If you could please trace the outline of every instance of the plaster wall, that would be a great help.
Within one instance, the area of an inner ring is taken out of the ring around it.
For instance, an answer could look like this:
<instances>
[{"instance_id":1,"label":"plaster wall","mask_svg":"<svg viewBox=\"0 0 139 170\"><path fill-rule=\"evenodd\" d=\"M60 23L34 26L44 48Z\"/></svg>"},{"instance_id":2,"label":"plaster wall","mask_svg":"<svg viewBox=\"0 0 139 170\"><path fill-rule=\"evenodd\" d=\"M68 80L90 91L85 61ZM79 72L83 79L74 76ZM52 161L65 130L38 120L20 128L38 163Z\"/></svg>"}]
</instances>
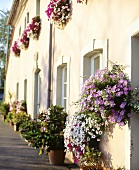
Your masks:
<instances>
[{"instance_id":1,"label":"plaster wall","mask_svg":"<svg viewBox=\"0 0 139 170\"><path fill-rule=\"evenodd\" d=\"M76 109L71 103L78 100L82 81L81 79L82 73L82 65L83 61L82 59L85 54L83 51L87 53L102 47L103 67L110 66L109 60L121 64L129 64L131 68L130 58L127 58L127 29L133 22L139 18L139 2L135 0L122 0L124 1L116 0L87 0L87 4L77 4L75 0L71 3L73 8L71 21L67 25L64 30L57 29L53 25L52 36L52 99L52 103L56 104L56 83L57 79L56 74L56 69L58 65L63 63L62 62L63 57L68 64L68 74L69 78L68 91L68 115L73 115ZM41 109L45 109L47 105L48 81L48 75L49 37L49 23L46 15L44 11L46 10L48 2L41 0L41 9L40 16L42 20L42 28L38 42L35 40L30 40L29 48L26 50L21 50L20 58L16 58L11 54L10 56L7 77L6 89L14 93L15 95L16 87L16 82L19 82L20 90L19 98L23 99L23 82L27 77L28 83L28 92L27 101L29 112L33 115L34 79L34 74L36 67L36 61L41 71L40 74L42 80L41 89L42 93L41 102ZM126 145L125 143L130 140L130 136L126 135L128 127L128 125L120 129L118 126L113 127L111 136L103 139L101 146L105 153L104 155L108 158L109 166L112 166L116 168L119 166L125 166L130 170L130 166L125 162L130 162L130 145ZM29 0L21 12L22 12L15 24L15 29L14 40L19 39L19 30L20 26L24 29L24 20L28 11L30 15L30 19L36 15L35 10L36 8L34 0ZM38 61L35 58L36 51L38 54ZM138 81L135 77L133 81ZM102 45L96 45L98 44L104 44Z\"/></svg>"}]
</instances>

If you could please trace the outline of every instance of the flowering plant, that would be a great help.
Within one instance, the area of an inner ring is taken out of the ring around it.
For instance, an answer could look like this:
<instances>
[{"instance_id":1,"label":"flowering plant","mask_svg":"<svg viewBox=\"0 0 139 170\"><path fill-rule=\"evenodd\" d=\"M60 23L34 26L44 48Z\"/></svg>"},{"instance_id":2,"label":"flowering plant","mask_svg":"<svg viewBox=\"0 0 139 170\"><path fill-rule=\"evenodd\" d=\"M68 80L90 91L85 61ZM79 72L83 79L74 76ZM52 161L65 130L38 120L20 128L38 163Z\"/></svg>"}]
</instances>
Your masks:
<instances>
[{"instance_id":1,"label":"flowering plant","mask_svg":"<svg viewBox=\"0 0 139 170\"><path fill-rule=\"evenodd\" d=\"M13 123L16 124L21 124L26 121L29 120L30 120L30 115L28 114L24 111L20 111L16 114L13 114Z\"/></svg>"},{"instance_id":2,"label":"flowering plant","mask_svg":"<svg viewBox=\"0 0 139 170\"><path fill-rule=\"evenodd\" d=\"M29 45L29 39L27 35L27 30L25 30L22 35L20 39L20 43L19 41L20 44L19 44L22 49L27 49Z\"/></svg>"},{"instance_id":3,"label":"flowering plant","mask_svg":"<svg viewBox=\"0 0 139 170\"><path fill-rule=\"evenodd\" d=\"M42 154L46 149L46 152L50 152L50 150L56 150L63 149L64 151L64 141L63 130L65 127L65 125L67 114L64 109L64 108L58 105L52 105L48 110L44 111L43 111L37 116L37 120L36 122L28 121L28 122L23 124L21 129L20 130L22 137L26 139L31 147L40 149L40 153L38 154ZM32 125L31 126L31 127L28 126Z\"/></svg>"},{"instance_id":4,"label":"flowering plant","mask_svg":"<svg viewBox=\"0 0 139 170\"><path fill-rule=\"evenodd\" d=\"M20 122L24 122L22 121L26 119L24 118L29 118L29 115L27 115L26 101L22 100L20 101L15 101L10 103L9 106L9 110L7 119L8 119L10 118L15 124Z\"/></svg>"},{"instance_id":5,"label":"flowering plant","mask_svg":"<svg viewBox=\"0 0 139 170\"><path fill-rule=\"evenodd\" d=\"M72 152L74 161L75 163L79 162L84 165L85 164L87 164L98 165L100 154L101 156L101 152L99 150L99 142L101 139L101 135L103 134L104 128L104 123L101 118L97 117L96 117L95 113L87 112L81 112L77 113L73 116L72 117L69 122L67 120L66 125L66 127L64 131L64 142L68 152Z\"/></svg>"},{"instance_id":6,"label":"flowering plant","mask_svg":"<svg viewBox=\"0 0 139 170\"><path fill-rule=\"evenodd\" d=\"M12 52L13 52L15 56L20 56L20 49L17 41L14 41L14 43L12 47Z\"/></svg>"},{"instance_id":7,"label":"flowering plant","mask_svg":"<svg viewBox=\"0 0 139 170\"><path fill-rule=\"evenodd\" d=\"M41 113L40 114L38 117L39 120L41 120L41 130L45 135L46 137L42 140L44 141L41 149L40 150L40 154L45 148L48 153L51 150L64 149L64 141L63 130L65 127L65 125L67 114L62 106L56 105L51 105L51 107L47 110Z\"/></svg>"},{"instance_id":8,"label":"flowering plant","mask_svg":"<svg viewBox=\"0 0 139 170\"><path fill-rule=\"evenodd\" d=\"M41 27L41 23L40 16L35 16L37 17L32 18L32 22L27 26L27 35L29 38L38 39L40 33Z\"/></svg>"},{"instance_id":9,"label":"flowering plant","mask_svg":"<svg viewBox=\"0 0 139 170\"><path fill-rule=\"evenodd\" d=\"M90 78L84 82L81 92L79 101L78 102L80 109L79 113L77 113L66 123L66 127L64 131L65 145L67 151L72 152L74 161L76 162L80 162L82 166L87 165L99 165L100 161L101 152L99 148L99 142L103 133L108 130L108 125L113 124L119 124L119 126L124 126L127 122L130 117L131 101L131 84L128 77L124 72L124 67L120 65L113 65L112 70L105 69L97 71L94 76L90 76Z\"/></svg>"},{"instance_id":10,"label":"flowering plant","mask_svg":"<svg viewBox=\"0 0 139 170\"><path fill-rule=\"evenodd\" d=\"M10 103L10 106L9 111L11 112L12 111L17 114L18 114L19 111L22 111L27 112L27 108L26 101L24 100L20 100L22 101L15 101Z\"/></svg>"},{"instance_id":11,"label":"flowering plant","mask_svg":"<svg viewBox=\"0 0 139 170\"><path fill-rule=\"evenodd\" d=\"M64 28L68 22L71 16L71 3L70 5L69 0L51 0L46 11L45 11L48 18L50 20L59 28Z\"/></svg>"},{"instance_id":12,"label":"flowering plant","mask_svg":"<svg viewBox=\"0 0 139 170\"><path fill-rule=\"evenodd\" d=\"M131 84L129 80L127 75L123 72L124 67L119 65L113 65L113 66L112 70L108 70L107 68L102 70L98 70L94 76L91 76L88 80L87 79L83 85L81 94L81 98L79 102L82 111L92 111L96 113L100 117L104 120L105 124L112 123L117 123L121 126L124 126L127 122L130 116L130 109L131 109L130 105L131 99L130 101L131 93Z\"/></svg>"}]
</instances>

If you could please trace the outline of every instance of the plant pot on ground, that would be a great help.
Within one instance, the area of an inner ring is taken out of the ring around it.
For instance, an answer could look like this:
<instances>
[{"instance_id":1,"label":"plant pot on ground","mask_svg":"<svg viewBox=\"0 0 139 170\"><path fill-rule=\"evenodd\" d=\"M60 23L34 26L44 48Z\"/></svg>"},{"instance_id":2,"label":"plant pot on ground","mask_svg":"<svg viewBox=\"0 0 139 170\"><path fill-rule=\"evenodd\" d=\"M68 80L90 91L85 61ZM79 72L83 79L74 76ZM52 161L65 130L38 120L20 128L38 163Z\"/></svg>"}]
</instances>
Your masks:
<instances>
[{"instance_id":1,"label":"plant pot on ground","mask_svg":"<svg viewBox=\"0 0 139 170\"><path fill-rule=\"evenodd\" d=\"M5 121L7 115L9 111L9 103L7 103L3 101L0 103L0 113L3 121Z\"/></svg>"},{"instance_id":2,"label":"plant pot on ground","mask_svg":"<svg viewBox=\"0 0 139 170\"><path fill-rule=\"evenodd\" d=\"M67 115L67 114L64 109L64 108L58 105L52 105L49 109L40 113L37 118L36 124L38 124L37 128L34 130L28 131L25 136L26 140L28 140L29 145L32 147L40 149L39 155L45 152L48 153L50 164L60 164L58 165L64 164L65 155L64 150L65 150L64 143L63 129L65 128L65 123ZM57 156L57 152L62 154L58 154L59 160L55 157L55 152ZM55 160L52 159L54 158Z\"/></svg>"},{"instance_id":3,"label":"plant pot on ground","mask_svg":"<svg viewBox=\"0 0 139 170\"><path fill-rule=\"evenodd\" d=\"M13 116L14 130L17 131L19 130L19 126L24 122L30 120L30 115L28 114L24 111L20 111L16 113L13 115Z\"/></svg>"}]
</instances>

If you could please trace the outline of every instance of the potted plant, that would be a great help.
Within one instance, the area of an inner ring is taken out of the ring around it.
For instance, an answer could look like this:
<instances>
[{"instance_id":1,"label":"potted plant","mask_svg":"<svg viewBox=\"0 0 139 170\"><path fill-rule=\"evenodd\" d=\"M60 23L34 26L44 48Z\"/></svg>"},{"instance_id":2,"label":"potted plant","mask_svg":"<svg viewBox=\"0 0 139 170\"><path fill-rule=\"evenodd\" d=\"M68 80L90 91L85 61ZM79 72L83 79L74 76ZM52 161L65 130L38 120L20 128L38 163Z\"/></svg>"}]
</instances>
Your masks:
<instances>
[{"instance_id":1,"label":"potted plant","mask_svg":"<svg viewBox=\"0 0 139 170\"><path fill-rule=\"evenodd\" d=\"M12 112L8 112L8 115L7 113L6 119L10 126L13 126L13 117L14 113Z\"/></svg>"},{"instance_id":2,"label":"potted plant","mask_svg":"<svg viewBox=\"0 0 139 170\"><path fill-rule=\"evenodd\" d=\"M100 166L100 160L101 152L99 149L99 143L101 139L101 135L103 135L104 129L105 128L103 120L98 116L94 115L96 114L92 112L78 112L69 119L70 120L66 122L66 127L64 130L64 139L65 146L67 151L72 153L73 157L75 163L77 163L83 168L87 166L96 168L96 167Z\"/></svg>"},{"instance_id":3,"label":"potted plant","mask_svg":"<svg viewBox=\"0 0 139 170\"><path fill-rule=\"evenodd\" d=\"M62 29L66 26L69 21L71 17L71 5L69 1L70 0L51 0L48 6L46 11L45 11L48 18L48 20L49 20L58 28Z\"/></svg>"},{"instance_id":4,"label":"potted plant","mask_svg":"<svg viewBox=\"0 0 139 170\"><path fill-rule=\"evenodd\" d=\"M12 47L12 53L17 57L21 56L20 55L20 48L18 42L19 41L14 41L14 43Z\"/></svg>"},{"instance_id":5,"label":"potted plant","mask_svg":"<svg viewBox=\"0 0 139 170\"><path fill-rule=\"evenodd\" d=\"M0 113L2 116L2 120L4 121L5 120L7 115L9 111L9 103L7 103L3 101L0 103Z\"/></svg>"},{"instance_id":6,"label":"potted plant","mask_svg":"<svg viewBox=\"0 0 139 170\"><path fill-rule=\"evenodd\" d=\"M62 106L56 105L51 105L51 106L48 110L44 111L43 111L37 116L37 120L32 122L33 121L28 122L28 124L26 128L25 128L22 126L26 124L24 122L20 128L20 134L22 131L22 133L24 137L31 147L37 148L40 150L39 154L42 154L45 150L47 154L48 153L50 164L64 164L65 154L64 149L65 151L64 142L63 130L65 127L65 125L67 114ZM29 123L31 123L30 128L29 125L28 127Z\"/></svg>"},{"instance_id":7,"label":"potted plant","mask_svg":"<svg viewBox=\"0 0 139 170\"><path fill-rule=\"evenodd\" d=\"M9 122L11 118L14 125L14 129L17 130L18 130L18 128L19 124L29 118L29 115L27 113L26 101L22 100L21 101L17 101L11 102L9 106L10 106L9 109L8 117L7 118Z\"/></svg>"},{"instance_id":8,"label":"potted plant","mask_svg":"<svg viewBox=\"0 0 139 170\"><path fill-rule=\"evenodd\" d=\"M102 134L109 132L108 129L110 125L118 124L121 127L125 125L130 118L132 106L131 105L131 83L126 73L124 73L124 67L121 65L117 65L113 64L111 71L107 68L98 71L88 79L84 83L82 87L80 98L78 102L79 106L79 112L73 115L73 117L66 123L66 127L64 131L65 144L66 150L72 153L74 161L79 163L81 165L82 169L86 168L91 165L93 169L101 169L100 165L100 157L102 152L99 148L99 142L101 139Z\"/></svg>"},{"instance_id":9,"label":"potted plant","mask_svg":"<svg viewBox=\"0 0 139 170\"><path fill-rule=\"evenodd\" d=\"M28 24L30 25L27 26L27 34L29 38L32 38L37 40L39 37L41 29L41 21L40 16L37 16L32 18L32 22Z\"/></svg>"},{"instance_id":10,"label":"potted plant","mask_svg":"<svg viewBox=\"0 0 139 170\"><path fill-rule=\"evenodd\" d=\"M45 137L41 150L40 148L40 153L44 151L45 149L48 154L50 163L51 164L64 164L65 155L64 148L65 150L64 144L64 140L63 129L65 128L65 124L67 116L67 114L62 106L58 105L51 105L51 107L47 110L41 113L38 117L41 121L41 128L43 133L44 131L46 139Z\"/></svg>"},{"instance_id":11,"label":"potted plant","mask_svg":"<svg viewBox=\"0 0 139 170\"><path fill-rule=\"evenodd\" d=\"M14 130L17 131L19 130L19 126L24 122L30 120L30 115L29 115L24 111L20 111L17 113L13 114L13 120L14 126Z\"/></svg>"},{"instance_id":12,"label":"potted plant","mask_svg":"<svg viewBox=\"0 0 139 170\"><path fill-rule=\"evenodd\" d=\"M27 35L27 30L23 30L25 31L23 32L19 42L19 47L20 45L21 49L25 49L26 50L28 48L29 44L29 37Z\"/></svg>"},{"instance_id":13,"label":"potted plant","mask_svg":"<svg viewBox=\"0 0 139 170\"><path fill-rule=\"evenodd\" d=\"M29 119L27 120L26 120L20 124L19 128L19 132L22 139L24 139L27 143L28 141L29 146L33 147L34 148L40 148L38 147L42 146L42 139L40 138L41 134L41 123L36 121L36 120ZM41 140L38 140L39 139Z\"/></svg>"}]
</instances>

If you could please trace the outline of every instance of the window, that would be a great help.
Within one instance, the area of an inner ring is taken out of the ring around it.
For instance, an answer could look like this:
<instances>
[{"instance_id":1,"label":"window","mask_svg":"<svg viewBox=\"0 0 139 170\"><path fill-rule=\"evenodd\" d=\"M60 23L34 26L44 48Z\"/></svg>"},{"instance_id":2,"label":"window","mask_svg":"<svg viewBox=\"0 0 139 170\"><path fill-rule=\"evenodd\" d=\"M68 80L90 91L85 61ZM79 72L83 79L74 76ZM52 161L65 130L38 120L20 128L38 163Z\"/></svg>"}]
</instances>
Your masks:
<instances>
[{"instance_id":1,"label":"window","mask_svg":"<svg viewBox=\"0 0 139 170\"><path fill-rule=\"evenodd\" d=\"M26 18L25 16L24 26L24 30L26 30Z\"/></svg>"},{"instance_id":2,"label":"window","mask_svg":"<svg viewBox=\"0 0 139 170\"><path fill-rule=\"evenodd\" d=\"M62 105L66 110L67 108L67 67L66 66L62 68L62 102L61 100Z\"/></svg>"},{"instance_id":3,"label":"window","mask_svg":"<svg viewBox=\"0 0 139 170\"><path fill-rule=\"evenodd\" d=\"M27 79L25 79L24 82L24 100L27 101Z\"/></svg>"},{"instance_id":4,"label":"window","mask_svg":"<svg viewBox=\"0 0 139 170\"><path fill-rule=\"evenodd\" d=\"M27 23L29 23L29 11L27 14Z\"/></svg>"},{"instance_id":5,"label":"window","mask_svg":"<svg viewBox=\"0 0 139 170\"><path fill-rule=\"evenodd\" d=\"M39 112L41 101L41 78L39 72L40 74L40 69L37 69L35 73L35 75L34 79L35 77L34 82L35 83L34 90L34 112L35 116L37 114L39 114Z\"/></svg>"},{"instance_id":6,"label":"window","mask_svg":"<svg viewBox=\"0 0 139 170\"><path fill-rule=\"evenodd\" d=\"M36 0L36 16L40 16L40 0Z\"/></svg>"},{"instance_id":7,"label":"window","mask_svg":"<svg viewBox=\"0 0 139 170\"><path fill-rule=\"evenodd\" d=\"M19 83L17 83L16 86L16 98L18 101L19 97Z\"/></svg>"},{"instance_id":8,"label":"window","mask_svg":"<svg viewBox=\"0 0 139 170\"><path fill-rule=\"evenodd\" d=\"M84 81L90 77L90 75L94 75L97 70L102 68L102 56L101 52L96 52L98 53L91 52L93 53L90 53L84 56L83 71L83 81Z\"/></svg>"},{"instance_id":9,"label":"window","mask_svg":"<svg viewBox=\"0 0 139 170\"><path fill-rule=\"evenodd\" d=\"M56 103L63 106L65 109L66 111L67 109L67 64L66 64L59 66L57 69L57 90Z\"/></svg>"},{"instance_id":10,"label":"window","mask_svg":"<svg viewBox=\"0 0 139 170\"><path fill-rule=\"evenodd\" d=\"M21 36L21 27L20 25L19 32L19 36Z\"/></svg>"},{"instance_id":11,"label":"window","mask_svg":"<svg viewBox=\"0 0 139 170\"><path fill-rule=\"evenodd\" d=\"M97 70L101 68L100 62L101 64L100 58L101 54L99 53L97 54L92 56L91 59L91 76L93 74L94 75Z\"/></svg>"}]
</instances>

